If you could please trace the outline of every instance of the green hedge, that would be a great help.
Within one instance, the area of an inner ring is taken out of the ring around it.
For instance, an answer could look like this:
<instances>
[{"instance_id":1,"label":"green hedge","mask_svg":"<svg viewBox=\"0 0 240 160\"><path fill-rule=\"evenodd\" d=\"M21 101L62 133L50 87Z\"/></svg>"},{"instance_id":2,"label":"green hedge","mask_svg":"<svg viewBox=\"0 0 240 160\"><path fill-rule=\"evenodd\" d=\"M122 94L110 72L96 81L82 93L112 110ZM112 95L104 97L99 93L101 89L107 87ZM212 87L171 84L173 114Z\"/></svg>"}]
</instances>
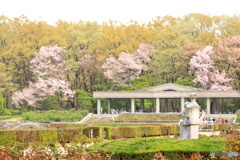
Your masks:
<instances>
[{"instance_id":1,"label":"green hedge","mask_svg":"<svg viewBox=\"0 0 240 160\"><path fill-rule=\"evenodd\" d=\"M16 131L0 131L0 145L10 145L14 144L17 140L17 136Z\"/></svg>"},{"instance_id":2,"label":"green hedge","mask_svg":"<svg viewBox=\"0 0 240 160\"><path fill-rule=\"evenodd\" d=\"M235 129L240 129L240 124L214 124L214 130L217 131L225 131Z\"/></svg>"},{"instance_id":3,"label":"green hedge","mask_svg":"<svg viewBox=\"0 0 240 160\"><path fill-rule=\"evenodd\" d=\"M89 138L105 138L104 133L105 129L104 131L104 127L86 127L88 128L84 128L83 131L83 135L87 136Z\"/></svg>"},{"instance_id":4,"label":"green hedge","mask_svg":"<svg viewBox=\"0 0 240 160\"><path fill-rule=\"evenodd\" d=\"M63 141L68 142L73 142L81 135L82 135L80 131L79 130L69 129L34 129L30 130L4 130L0 131L0 144L1 146L5 146L12 145L16 143L21 143L40 142L50 142L48 143L55 142L59 142Z\"/></svg>"},{"instance_id":5,"label":"green hedge","mask_svg":"<svg viewBox=\"0 0 240 160\"><path fill-rule=\"evenodd\" d=\"M161 125L157 126L155 125L153 126L140 126L120 127L88 127L83 129L83 134L90 138L105 138L109 139L109 138L113 139L120 138L130 138L139 137L156 136L169 135L173 135L178 132L179 132L179 128L178 125Z\"/></svg>"}]
</instances>

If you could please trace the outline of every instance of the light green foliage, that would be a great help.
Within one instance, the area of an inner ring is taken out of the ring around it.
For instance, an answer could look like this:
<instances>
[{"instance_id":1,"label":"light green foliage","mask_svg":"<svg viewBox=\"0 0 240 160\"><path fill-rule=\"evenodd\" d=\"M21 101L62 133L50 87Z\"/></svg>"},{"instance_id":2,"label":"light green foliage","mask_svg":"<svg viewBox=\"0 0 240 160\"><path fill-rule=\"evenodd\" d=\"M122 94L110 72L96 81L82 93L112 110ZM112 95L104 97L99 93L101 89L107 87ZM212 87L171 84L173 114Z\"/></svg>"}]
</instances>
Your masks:
<instances>
[{"instance_id":1,"label":"light green foliage","mask_svg":"<svg viewBox=\"0 0 240 160\"><path fill-rule=\"evenodd\" d=\"M225 139L226 141L225 137L201 137L198 139L183 140L179 140L172 138L155 138L133 139L125 139L110 141L105 141L101 142L89 147L88 150L110 150L116 153L138 154L143 153L169 152L186 152L184 153L193 152L205 153L216 152L222 152L226 144Z\"/></svg>"},{"instance_id":2,"label":"light green foliage","mask_svg":"<svg viewBox=\"0 0 240 160\"><path fill-rule=\"evenodd\" d=\"M75 92L79 95L78 96L77 98L79 102L82 107L82 109L91 109L89 108L93 107L94 103L96 103L96 99L94 98L93 97L92 93L87 92L83 90L78 90Z\"/></svg>"},{"instance_id":3,"label":"light green foliage","mask_svg":"<svg viewBox=\"0 0 240 160\"><path fill-rule=\"evenodd\" d=\"M237 15L232 16L220 15L222 16L217 16L213 17L213 20L216 27L220 33L221 38L222 37L237 36L238 36L240 31L239 22L240 24L240 17Z\"/></svg>"},{"instance_id":4,"label":"light green foliage","mask_svg":"<svg viewBox=\"0 0 240 160\"><path fill-rule=\"evenodd\" d=\"M58 99L56 98L58 97L49 96L48 98L44 99L41 103L42 109L45 110L62 110L64 109L60 107L60 104Z\"/></svg>"},{"instance_id":5,"label":"light green foliage","mask_svg":"<svg viewBox=\"0 0 240 160\"><path fill-rule=\"evenodd\" d=\"M24 113L20 116L22 116L24 121L41 122L77 122L81 120L87 115L88 111L84 110L83 111L79 110L71 109L72 110L59 111L55 110L43 111L32 111Z\"/></svg>"},{"instance_id":6,"label":"light green foliage","mask_svg":"<svg viewBox=\"0 0 240 160\"><path fill-rule=\"evenodd\" d=\"M212 44L214 39L215 31L213 27L213 18L209 16L202 14L197 13L193 13L185 16L181 19L180 18L178 22L176 25L179 30L182 30L183 34L184 34L188 37L191 42L191 43L196 42L201 43L207 45Z\"/></svg>"},{"instance_id":7,"label":"light green foliage","mask_svg":"<svg viewBox=\"0 0 240 160\"><path fill-rule=\"evenodd\" d=\"M122 91L130 91L142 89L151 87L153 82L154 81L152 81L150 76L148 76L144 75L146 76L142 76L138 79L136 79L130 82L133 84L129 87L127 87L120 90Z\"/></svg>"},{"instance_id":8,"label":"light green foliage","mask_svg":"<svg viewBox=\"0 0 240 160\"><path fill-rule=\"evenodd\" d=\"M0 109L0 115L5 116L10 116L19 115L23 112L20 110L6 109Z\"/></svg>"},{"instance_id":9,"label":"light green foliage","mask_svg":"<svg viewBox=\"0 0 240 160\"><path fill-rule=\"evenodd\" d=\"M195 78L193 77L187 77L183 79L184 78L179 77L175 82L175 84L177 84L185 86L194 87L194 82L192 80Z\"/></svg>"}]
</instances>

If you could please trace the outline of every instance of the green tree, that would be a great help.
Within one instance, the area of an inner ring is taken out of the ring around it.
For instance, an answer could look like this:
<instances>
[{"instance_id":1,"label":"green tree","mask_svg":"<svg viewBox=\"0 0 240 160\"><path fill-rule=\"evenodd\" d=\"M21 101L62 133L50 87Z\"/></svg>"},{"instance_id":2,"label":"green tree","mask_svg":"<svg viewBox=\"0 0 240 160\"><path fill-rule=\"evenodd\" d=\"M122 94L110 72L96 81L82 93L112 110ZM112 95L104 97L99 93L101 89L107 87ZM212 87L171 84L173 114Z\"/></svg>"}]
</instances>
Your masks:
<instances>
[{"instance_id":1,"label":"green tree","mask_svg":"<svg viewBox=\"0 0 240 160\"><path fill-rule=\"evenodd\" d=\"M94 99L92 93L87 92L83 90L77 90L76 93L78 93L78 97L75 98L79 101L79 102L81 106L82 109L86 109L88 110L92 109L92 108L96 102L96 99Z\"/></svg>"},{"instance_id":2,"label":"green tree","mask_svg":"<svg viewBox=\"0 0 240 160\"><path fill-rule=\"evenodd\" d=\"M1 92L0 95L0 109L4 109L6 106L6 102Z\"/></svg>"},{"instance_id":3,"label":"green tree","mask_svg":"<svg viewBox=\"0 0 240 160\"><path fill-rule=\"evenodd\" d=\"M177 24L175 25L180 29L178 30L182 30L182 32L188 36L192 44L193 43L200 43L205 45L209 45L213 43L216 29L214 28L214 24L212 19L213 18L203 14L193 13L195 14L189 14L185 16L181 19L179 19Z\"/></svg>"},{"instance_id":4,"label":"green tree","mask_svg":"<svg viewBox=\"0 0 240 160\"><path fill-rule=\"evenodd\" d=\"M180 75L180 73L179 68L181 64L178 63L180 55L184 50L184 45L188 43L189 42L187 36L181 33L177 28L170 26L164 29L163 29L157 34L153 43L156 48L156 51L152 53L152 62L150 66L151 75L155 81L156 84L175 82Z\"/></svg>"},{"instance_id":5,"label":"green tree","mask_svg":"<svg viewBox=\"0 0 240 160\"><path fill-rule=\"evenodd\" d=\"M215 26L217 32L219 36L224 37L234 36L238 36L240 31L240 26L239 28L240 20L240 16L238 15L231 16L223 15L221 16L214 16L213 18L213 22Z\"/></svg>"},{"instance_id":6,"label":"green tree","mask_svg":"<svg viewBox=\"0 0 240 160\"><path fill-rule=\"evenodd\" d=\"M95 47L98 43L98 39L102 34L102 27L95 22L82 22L77 23L70 23L59 22L59 27L61 27L67 39L66 54L64 55L69 68L68 79L71 81L73 90L84 90L88 92L93 92L95 85L99 84L101 80L101 61L98 53L97 55ZM78 100L75 99L76 108L80 108L80 104ZM76 97L79 97L78 93L76 93Z\"/></svg>"}]
</instances>

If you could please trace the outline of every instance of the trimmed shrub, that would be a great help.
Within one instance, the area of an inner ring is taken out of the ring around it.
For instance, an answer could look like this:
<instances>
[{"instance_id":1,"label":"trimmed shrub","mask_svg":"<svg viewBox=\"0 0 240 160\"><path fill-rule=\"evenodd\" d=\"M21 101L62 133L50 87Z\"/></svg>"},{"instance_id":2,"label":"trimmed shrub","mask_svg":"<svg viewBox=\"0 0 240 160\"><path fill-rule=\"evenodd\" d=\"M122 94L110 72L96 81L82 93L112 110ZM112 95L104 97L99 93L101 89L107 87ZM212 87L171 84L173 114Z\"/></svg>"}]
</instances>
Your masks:
<instances>
[{"instance_id":1,"label":"trimmed shrub","mask_svg":"<svg viewBox=\"0 0 240 160\"><path fill-rule=\"evenodd\" d=\"M15 131L11 130L6 131L2 130L4 131L0 131L0 145L11 145L15 143L17 139L17 136Z\"/></svg>"},{"instance_id":2,"label":"trimmed shrub","mask_svg":"<svg viewBox=\"0 0 240 160\"><path fill-rule=\"evenodd\" d=\"M16 130L17 142L24 143L35 142L39 141L38 135L38 131L36 130Z\"/></svg>"},{"instance_id":3,"label":"trimmed shrub","mask_svg":"<svg viewBox=\"0 0 240 160\"><path fill-rule=\"evenodd\" d=\"M67 142L67 143L75 141L79 136L80 134L81 133L77 130L72 130L70 129L60 130L61 129L57 130L57 137L58 137L57 141L60 142Z\"/></svg>"},{"instance_id":4,"label":"trimmed shrub","mask_svg":"<svg viewBox=\"0 0 240 160\"><path fill-rule=\"evenodd\" d=\"M58 137L57 132L55 129L39 129L38 131L38 135L39 141L44 142L56 142Z\"/></svg>"},{"instance_id":5,"label":"trimmed shrub","mask_svg":"<svg viewBox=\"0 0 240 160\"><path fill-rule=\"evenodd\" d=\"M235 125L229 124L214 124L214 130L217 131L227 131L232 129L236 127Z\"/></svg>"},{"instance_id":6,"label":"trimmed shrub","mask_svg":"<svg viewBox=\"0 0 240 160\"><path fill-rule=\"evenodd\" d=\"M175 135L175 133L179 132L179 126L177 125L149 125L147 126L139 126L119 127L88 127L84 129L83 134L90 138L91 138L90 134L91 134L92 131L93 136L92 138L97 138L95 137L111 139L128 138L143 137L154 136L173 135Z\"/></svg>"},{"instance_id":7,"label":"trimmed shrub","mask_svg":"<svg viewBox=\"0 0 240 160\"><path fill-rule=\"evenodd\" d=\"M109 139L110 139L111 134L112 136L111 127L104 127L104 138Z\"/></svg>"},{"instance_id":8,"label":"trimmed shrub","mask_svg":"<svg viewBox=\"0 0 240 160\"><path fill-rule=\"evenodd\" d=\"M69 129L64 129L60 130L56 129L33 129L31 130L5 130L7 131L1 130L0 133L0 145L6 146L11 145L12 145L15 143L22 143L27 144L31 142L51 142L49 143L56 142L73 142L79 138L82 135L80 131L79 130Z\"/></svg>"},{"instance_id":9,"label":"trimmed shrub","mask_svg":"<svg viewBox=\"0 0 240 160\"><path fill-rule=\"evenodd\" d=\"M83 131L83 135L87 136L89 138L106 138L102 136L104 135L104 128L102 127L86 127L88 128L84 128Z\"/></svg>"}]
</instances>

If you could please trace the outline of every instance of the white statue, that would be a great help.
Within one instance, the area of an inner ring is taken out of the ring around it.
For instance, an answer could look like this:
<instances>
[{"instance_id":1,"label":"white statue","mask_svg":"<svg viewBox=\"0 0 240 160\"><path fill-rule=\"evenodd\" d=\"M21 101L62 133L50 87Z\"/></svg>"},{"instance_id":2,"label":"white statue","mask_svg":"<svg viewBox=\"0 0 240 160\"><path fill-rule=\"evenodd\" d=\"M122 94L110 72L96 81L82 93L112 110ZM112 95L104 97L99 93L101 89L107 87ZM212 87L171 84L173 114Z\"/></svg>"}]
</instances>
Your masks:
<instances>
[{"instance_id":1,"label":"white statue","mask_svg":"<svg viewBox=\"0 0 240 160\"><path fill-rule=\"evenodd\" d=\"M185 107L183 112L184 120L180 121L180 138L178 139L198 139L198 132L199 124L200 108L196 101L195 102L196 97L196 93L191 93L190 96L191 102L187 102L185 103Z\"/></svg>"}]
</instances>

